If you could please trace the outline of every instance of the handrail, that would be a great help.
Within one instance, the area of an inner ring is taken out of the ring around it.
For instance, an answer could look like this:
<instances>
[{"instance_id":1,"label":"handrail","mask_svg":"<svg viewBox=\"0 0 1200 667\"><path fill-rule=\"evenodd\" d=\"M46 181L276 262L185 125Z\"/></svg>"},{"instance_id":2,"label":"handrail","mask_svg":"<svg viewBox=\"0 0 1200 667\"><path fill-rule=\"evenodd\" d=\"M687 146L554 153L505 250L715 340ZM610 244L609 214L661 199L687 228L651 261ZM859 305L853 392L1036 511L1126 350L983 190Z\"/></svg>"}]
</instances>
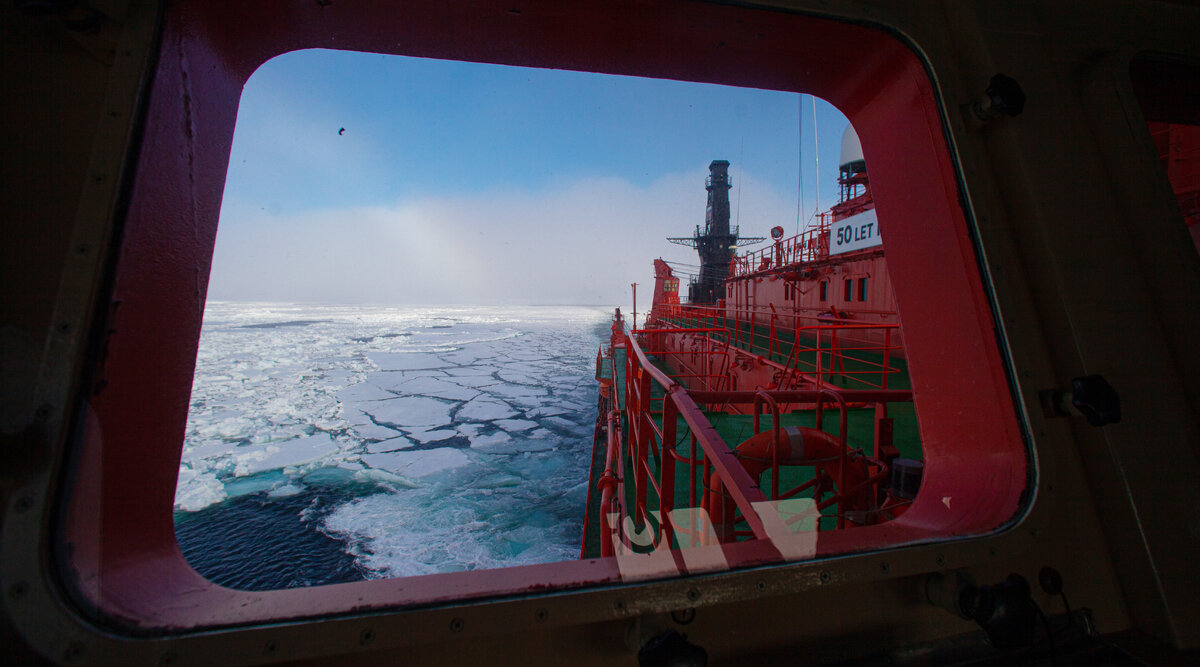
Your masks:
<instances>
[{"instance_id":1,"label":"handrail","mask_svg":"<svg viewBox=\"0 0 1200 667\"><path fill-rule=\"evenodd\" d=\"M740 256L735 256L730 266L730 277L743 277L759 272L805 262L816 261L829 258L829 237L832 217L830 213L821 213L817 226L788 238L775 241L772 245Z\"/></svg>"},{"instance_id":2,"label":"handrail","mask_svg":"<svg viewBox=\"0 0 1200 667\"><path fill-rule=\"evenodd\" d=\"M890 322L868 322L839 317L800 315L778 315L772 307L756 310L672 305L658 308L649 326L639 331L681 332L713 328L726 332L726 343L760 356L773 363L782 364L782 369L771 387L789 388L797 374L815 386L824 386L827 379L839 376L847 383L886 388L889 375L901 371L891 362L902 355L899 324ZM781 337L781 329L791 336L790 341ZM779 322L788 320L792 326L779 327ZM743 313L750 313L743 321L739 315ZM847 362L853 362L855 366L847 370ZM801 324L802 319L812 322Z\"/></svg>"},{"instance_id":3,"label":"handrail","mask_svg":"<svg viewBox=\"0 0 1200 667\"><path fill-rule=\"evenodd\" d=\"M704 452L705 457L734 491L731 495L757 537L766 538L767 534L753 507L753 503L765 501L765 497L691 396L682 386L651 364L641 347L633 337L626 337L627 356L631 350L645 373L660 384L666 392L664 398L661 436L664 448L674 449L677 417L681 416ZM674 505L674 457L663 453L660 466L660 512L665 518ZM638 488L640 505L644 500L642 496L644 488ZM669 533L670 529L665 521L662 528ZM641 508L639 514L645 511Z\"/></svg>"},{"instance_id":4,"label":"handrail","mask_svg":"<svg viewBox=\"0 0 1200 667\"><path fill-rule=\"evenodd\" d=\"M912 400L912 391L891 389L835 390L824 386L811 389L689 390L667 372L655 366L639 337L671 332L708 335L729 330L718 327L642 328L623 335L620 343L625 349L624 411L612 410L608 416L608 449L599 487L601 494L602 555L612 555L617 547L612 536L622 531L620 526L612 525L612 517L623 522L628 515L642 526L651 522L647 494L653 489L657 497L658 530L651 534L654 548L670 545L676 529L670 518L675 503L676 465L682 463L691 469L687 496L694 507L697 500L696 474L703 466L702 480L716 479L748 530L739 529L728 535L772 539L754 506L759 503L791 497L805 488L812 488L817 478L781 496L779 486L780 413L786 404L815 404L816 427L821 430L826 406L836 406L839 413L838 441L843 444L836 459L836 474L830 462L831 481L837 488L833 496L823 499L816 495L818 511L836 503L840 509L844 502L886 478L887 464L867 455L872 470L867 481L845 489L850 453L848 445L848 406L866 403L882 404ZM725 442L700 405L754 404L755 434L761 430L759 419L764 405L772 412L772 427L777 434L769 462L774 472L770 499L746 470L736 451ZM623 504L626 493L622 474L633 475L633 508ZM690 457L678 452L679 428L686 428L691 450ZM838 509L837 527L846 527L847 513ZM845 329L845 325L819 324L811 329ZM661 398L652 397L656 383L664 391ZM622 416L627 417L628 431L622 435ZM875 328L879 325L855 324L858 328ZM631 459L622 462L625 446Z\"/></svg>"}]
</instances>

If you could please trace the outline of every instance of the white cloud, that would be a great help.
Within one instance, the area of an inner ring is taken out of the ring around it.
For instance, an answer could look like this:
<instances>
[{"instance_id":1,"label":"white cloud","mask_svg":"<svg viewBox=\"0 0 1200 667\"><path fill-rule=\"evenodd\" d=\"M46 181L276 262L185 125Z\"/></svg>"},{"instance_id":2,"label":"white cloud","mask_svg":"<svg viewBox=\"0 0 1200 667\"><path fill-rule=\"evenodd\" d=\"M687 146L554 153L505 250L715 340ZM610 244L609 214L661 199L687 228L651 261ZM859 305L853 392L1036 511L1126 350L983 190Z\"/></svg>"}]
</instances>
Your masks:
<instances>
[{"instance_id":1,"label":"white cloud","mask_svg":"<svg viewBox=\"0 0 1200 667\"><path fill-rule=\"evenodd\" d=\"M626 303L631 282L638 282L648 303L654 257L696 264L695 251L665 242L666 236L687 236L704 221L705 199L703 172L667 176L643 187L616 178L580 180L541 192L487 192L467 197L414 199L389 207L364 207L314 211L293 215L270 215L253 206L227 198L218 235L209 295L212 299L354 303L455 304ZM749 175L742 175L741 227L744 235L764 235L776 223L793 230L796 204Z\"/></svg>"}]
</instances>

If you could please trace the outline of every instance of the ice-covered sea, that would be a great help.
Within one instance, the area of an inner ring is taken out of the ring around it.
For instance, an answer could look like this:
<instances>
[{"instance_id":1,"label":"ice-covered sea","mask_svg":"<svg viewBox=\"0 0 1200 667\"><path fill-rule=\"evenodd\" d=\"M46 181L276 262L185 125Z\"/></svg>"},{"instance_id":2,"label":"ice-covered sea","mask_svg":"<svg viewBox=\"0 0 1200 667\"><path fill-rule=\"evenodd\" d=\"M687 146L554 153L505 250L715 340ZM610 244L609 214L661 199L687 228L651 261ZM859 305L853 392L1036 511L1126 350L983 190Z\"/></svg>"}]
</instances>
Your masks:
<instances>
[{"instance_id":1,"label":"ice-covered sea","mask_svg":"<svg viewBox=\"0 0 1200 667\"><path fill-rule=\"evenodd\" d=\"M209 303L205 313L176 498L176 532L185 555L197 570L216 582L240 588L263 589L566 560L578 557L595 411L594 358L610 317L607 309L587 307L384 307Z\"/></svg>"}]
</instances>

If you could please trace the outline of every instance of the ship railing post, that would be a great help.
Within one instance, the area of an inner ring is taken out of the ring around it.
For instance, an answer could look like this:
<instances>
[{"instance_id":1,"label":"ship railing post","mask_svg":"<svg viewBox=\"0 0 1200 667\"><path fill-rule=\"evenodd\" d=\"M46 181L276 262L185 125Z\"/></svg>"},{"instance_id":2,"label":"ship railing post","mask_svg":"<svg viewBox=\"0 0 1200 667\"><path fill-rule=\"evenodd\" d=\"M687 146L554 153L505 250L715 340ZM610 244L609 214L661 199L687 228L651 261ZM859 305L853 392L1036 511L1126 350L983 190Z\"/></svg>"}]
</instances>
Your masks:
<instances>
[{"instance_id":1,"label":"ship railing post","mask_svg":"<svg viewBox=\"0 0 1200 667\"><path fill-rule=\"evenodd\" d=\"M697 442L694 433L691 433L689 428L690 453L689 470L689 506L693 508L697 507L697 500L696 493L697 489L696 480L697 452L696 448Z\"/></svg>"},{"instance_id":2,"label":"ship railing post","mask_svg":"<svg viewBox=\"0 0 1200 667\"><path fill-rule=\"evenodd\" d=\"M824 388L824 363L822 347L822 336L823 332L821 326L815 327L816 336L815 355L814 359L816 368L817 386L818 390ZM820 412L818 409L818 428L820 428L819 424Z\"/></svg>"},{"instance_id":3,"label":"ship railing post","mask_svg":"<svg viewBox=\"0 0 1200 667\"><path fill-rule=\"evenodd\" d=\"M674 507L675 479L675 442L677 415L677 407L674 401L674 391L669 390L664 397L661 452L659 475L660 542L670 547L673 529L668 516Z\"/></svg>"},{"instance_id":4,"label":"ship railing post","mask_svg":"<svg viewBox=\"0 0 1200 667\"><path fill-rule=\"evenodd\" d=\"M652 409L651 379L648 374L642 374L639 383L639 410L640 416L638 444L638 457L635 464L636 472L638 515L643 523L649 519L646 506L649 467L649 450L653 429L651 409Z\"/></svg>"},{"instance_id":5,"label":"ship railing post","mask_svg":"<svg viewBox=\"0 0 1200 667\"><path fill-rule=\"evenodd\" d=\"M768 356L769 357L777 353L777 332L776 328L777 312L773 303L769 303L771 312L770 325L769 329L770 333Z\"/></svg>"},{"instance_id":6,"label":"ship railing post","mask_svg":"<svg viewBox=\"0 0 1200 667\"><path fill-rule=\"evenodd\" d=\"M888 386L888 378L890 374L891 331L891 326L885 329L885 335L883 365L881 385L882 389L886 390Z\"/></svg>"}]
</instances>

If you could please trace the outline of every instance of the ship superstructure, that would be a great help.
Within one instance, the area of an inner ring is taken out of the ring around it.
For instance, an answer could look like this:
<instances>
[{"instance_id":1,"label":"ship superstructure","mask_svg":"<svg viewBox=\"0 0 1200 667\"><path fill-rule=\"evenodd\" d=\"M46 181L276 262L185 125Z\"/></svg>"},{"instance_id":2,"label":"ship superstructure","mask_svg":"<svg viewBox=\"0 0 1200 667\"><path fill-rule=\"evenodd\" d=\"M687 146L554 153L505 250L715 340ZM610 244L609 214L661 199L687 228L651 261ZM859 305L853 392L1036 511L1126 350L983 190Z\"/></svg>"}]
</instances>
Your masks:
<instances>
[{"instance_id":1,"label":"ship superstructure","mask_svg":"<svg viewBox=\"0 0 1200 667\"><path fill-rule=\"evenodd\" d=\"M685 303L680 297L680 279L665 260L656 260L653 305L644 327L627 331L619 310L614 318L611 340L596 360L602 399L592 471L593 487L582 556L650 554L666 545L679 549L757 541L798 543L789 559L815 556L818 532L877 525L901 515L917 494L923 469L920 439L911 401L901 333L865 163L856 133L847 127L839 175L840 202L805 231L788 239L777 226L768 247L738 256L736 229L728 233L727 161L717 160L710 166L705 234L694 237L702 267ZM717 287L707 271L715 265L729 267Z\"/></svg>"}]
</instances>

